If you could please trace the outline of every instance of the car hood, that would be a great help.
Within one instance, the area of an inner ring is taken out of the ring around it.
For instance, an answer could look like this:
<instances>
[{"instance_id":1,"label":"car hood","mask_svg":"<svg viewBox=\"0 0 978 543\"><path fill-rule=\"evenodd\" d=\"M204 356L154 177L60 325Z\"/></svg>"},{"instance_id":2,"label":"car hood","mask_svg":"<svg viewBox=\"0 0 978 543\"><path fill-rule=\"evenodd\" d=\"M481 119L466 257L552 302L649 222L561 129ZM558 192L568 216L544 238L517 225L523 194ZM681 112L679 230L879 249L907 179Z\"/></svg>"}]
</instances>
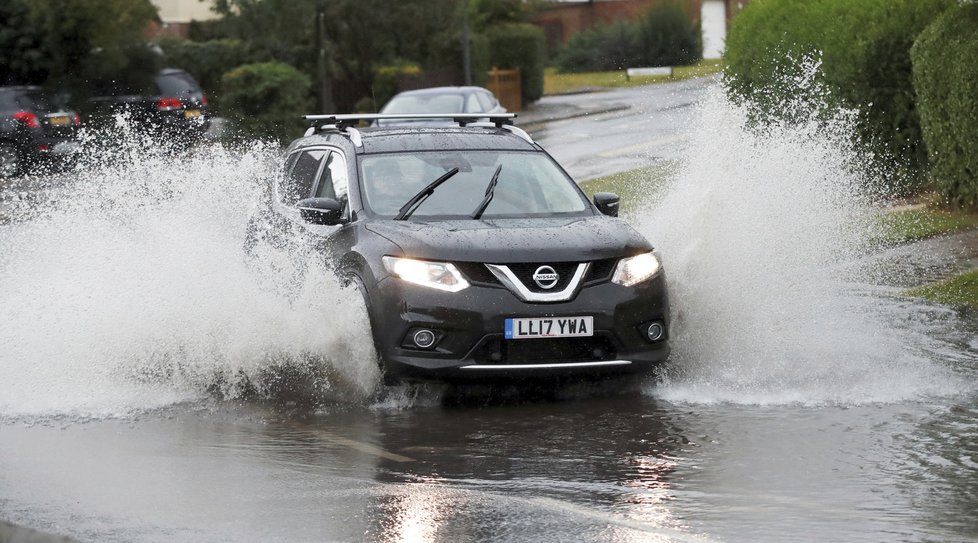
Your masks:
<instances>
[{"instance_id":1,"label":"car hood","mask_svg":"<svg viewBox=\"0 0 978 543\"><path fill-rule=\"evenodd\" d=\"M623 256L651 250L649 242L624 221L603 216L585 218L559 219L554 218L438 221L426 222L383 220L369 223L366 228L398 245L406 256L432 260L501 263L576 261L596 260Z\"/></svg>"}]
</instances>

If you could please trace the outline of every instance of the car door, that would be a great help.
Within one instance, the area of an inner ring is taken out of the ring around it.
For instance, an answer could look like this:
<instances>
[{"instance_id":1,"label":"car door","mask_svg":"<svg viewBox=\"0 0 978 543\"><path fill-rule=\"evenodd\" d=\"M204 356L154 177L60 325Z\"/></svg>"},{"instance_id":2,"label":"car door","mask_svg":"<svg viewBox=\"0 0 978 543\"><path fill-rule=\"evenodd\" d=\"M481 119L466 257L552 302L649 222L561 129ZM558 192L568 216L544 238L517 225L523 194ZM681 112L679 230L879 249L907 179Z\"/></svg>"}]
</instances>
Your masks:
<instances>
[{"instance_id":1,"label":"car door","mask_svg":"<svg viewBox=\"0 0 978 543\"><path fill-rule=\"evenodd\" d=\"M341 149L331 148L322 161L322 165L313 188L312 196L318 198L331 198L341 203L343 207L342 215L345 221L351 221L353 216L351 212L350 193L351 166L355 164L355 160L349 160ZM340 225L329 227L312 227L317 236L318 249L330 257L332 263L342 276L349 275L361 275L360 262L352 255L355 251L354 245L356 240L355 231L357 225L351 222L346 222Z\"/></svg>"},{"instance_id":2,"label":"car door","mask_svg":"<svg viewBox=\"0 0 978 543\"><path fill-rule=\"evenodd\" d=\"M299 249L297 244L301 241L307 228L296 206L299 200L310 197L314 185L320 172L324 158L329 154L326 148L302 148L292 151L286 158L282 172L273 180L264 197L266 205L262 206L249 222L245 248L250 252L258 245L265 244L282 251L293 252Z\"/></svg>"}]
</instances>

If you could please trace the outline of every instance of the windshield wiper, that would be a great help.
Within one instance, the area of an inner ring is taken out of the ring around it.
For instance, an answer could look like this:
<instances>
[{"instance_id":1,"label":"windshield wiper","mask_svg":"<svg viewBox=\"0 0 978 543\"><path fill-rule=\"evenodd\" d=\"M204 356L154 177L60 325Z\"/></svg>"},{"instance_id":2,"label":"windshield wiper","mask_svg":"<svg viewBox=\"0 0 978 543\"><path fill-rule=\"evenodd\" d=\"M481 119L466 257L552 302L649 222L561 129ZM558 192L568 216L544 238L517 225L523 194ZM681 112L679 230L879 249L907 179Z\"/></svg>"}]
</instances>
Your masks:
<instances>
[{"instance_id":1,"label":"windshield wiper","mask_svg":"<svg viewBox=\"0 0 978 543\"><path fill-rule=\"evenodd\" d=\"M434 191L437 187L459 172L459 168L456 167L448 171L416 194L401 207L398 213L392 220L407 220L413 213Z\"/></svg>"},{"instance_id":2,"label":"windshield wiper","mask_svg":"<svg viewBox=\"0 0 978 543\"><path fill-rule=\"evenodd\" d=\"M498 180L502 167L501 163L497 168L491 180L488 185L485 193L485 197L473 214L471 219L477 220L481 217L493 198L494 194L494 190L498 182Z\"/></svg>"}]
</instances>

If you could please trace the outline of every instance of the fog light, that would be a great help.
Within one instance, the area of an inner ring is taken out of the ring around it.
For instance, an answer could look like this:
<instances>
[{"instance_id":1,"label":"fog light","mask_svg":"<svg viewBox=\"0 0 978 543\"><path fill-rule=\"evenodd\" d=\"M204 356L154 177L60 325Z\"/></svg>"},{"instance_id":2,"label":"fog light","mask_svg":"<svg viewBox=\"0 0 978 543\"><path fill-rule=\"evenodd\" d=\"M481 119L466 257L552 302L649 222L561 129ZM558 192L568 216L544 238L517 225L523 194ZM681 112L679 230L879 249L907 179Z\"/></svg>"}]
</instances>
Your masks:
<instances>
[{"instance_id":1,"label":"fog light","mask_svg":"<svg viewBox=\"0 0 978 543\"><path fill-rule=\"evenodd\" d=\"M428 349L434 345L436 338L435 334L430 330L422 329L415 332L413 336L413 341L416 346L423 349Z\"/></svg>"},{"instance_id":2,"label":"fog light","mask_svg":"<svg viewBox=\"0 0 978 543\"><path fill-rule=\"evenodd\" d=\"M663 338L665 331L664 327L660 322L655 322L650 324L647 330L647 335L649 340L653 342L659 341Z\"/></svg>"}]
</instances>

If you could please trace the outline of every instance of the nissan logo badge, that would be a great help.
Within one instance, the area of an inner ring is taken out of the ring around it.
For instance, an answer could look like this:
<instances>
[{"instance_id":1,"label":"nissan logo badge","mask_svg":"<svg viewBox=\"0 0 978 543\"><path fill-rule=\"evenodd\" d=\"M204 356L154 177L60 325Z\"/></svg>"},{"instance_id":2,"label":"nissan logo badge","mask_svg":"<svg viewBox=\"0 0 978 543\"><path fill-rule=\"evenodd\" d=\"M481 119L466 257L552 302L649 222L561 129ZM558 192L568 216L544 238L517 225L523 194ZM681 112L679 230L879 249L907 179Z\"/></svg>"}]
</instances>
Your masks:
<instances>
[{"instance_id":1,"label":"nissan logo badge","mask_svg":"<svg viewBox=\"0 0 978 543\"><path fill-rule=\"evenodd\" d=\"M532 277L535 283L542 289L550 289L557 285L560 276L556 272L551 266L544 265L537 268Z\"/></svg>"}]
</instances>

